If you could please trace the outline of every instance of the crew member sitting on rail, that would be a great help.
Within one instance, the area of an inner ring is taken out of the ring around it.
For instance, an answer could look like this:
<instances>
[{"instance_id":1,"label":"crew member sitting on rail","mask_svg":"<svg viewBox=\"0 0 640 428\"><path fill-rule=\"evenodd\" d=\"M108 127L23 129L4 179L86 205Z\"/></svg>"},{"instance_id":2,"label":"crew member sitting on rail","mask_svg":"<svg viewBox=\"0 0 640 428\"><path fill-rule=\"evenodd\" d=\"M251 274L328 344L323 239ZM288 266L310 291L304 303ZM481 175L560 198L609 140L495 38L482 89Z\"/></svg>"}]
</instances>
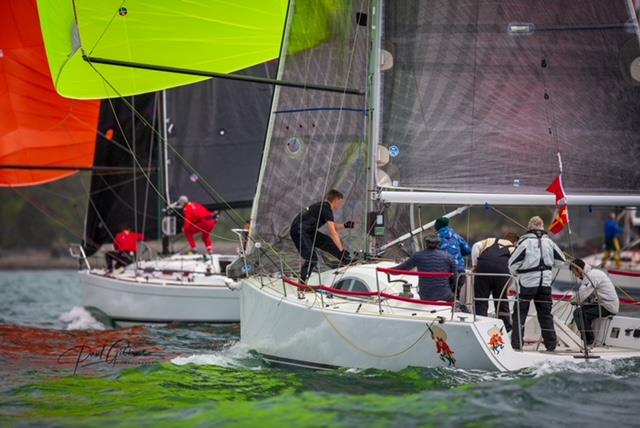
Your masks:
<instances>
[{"instance_id":1,"label":"crew member sitting on rail","mask_svg":"<svg viewBox=\"0 0 640 428\"><path fill-rule=\"evenodd\" d=\"M138 251L138 242L144 240L144 235L140 233L136 233L131 231L129 226L126 224L122 231L115 236L113 244L114 251L109 251L105 253L105 258L108 272L113 272L115 262L115 268L125 267L133 262Z\"/></svg>"},{"instance_id":2,"label":"crew member sitting on rail","mask_svg":"<svg viewBox=\"0 0 640 428\"><path fill-rule=\"evenodd\" d=\"M581 280L581 284L573 303L578 306L573 313L573 318L587 345L592 345L594 341L594 335L592 329L592 323L595 319L617 314L619 310L619 299L613 284L605 272L601 270L593 268L585 263L582 259L575 259L570 266L571 270L577 278Z\"/></svg>"}]
</instances>

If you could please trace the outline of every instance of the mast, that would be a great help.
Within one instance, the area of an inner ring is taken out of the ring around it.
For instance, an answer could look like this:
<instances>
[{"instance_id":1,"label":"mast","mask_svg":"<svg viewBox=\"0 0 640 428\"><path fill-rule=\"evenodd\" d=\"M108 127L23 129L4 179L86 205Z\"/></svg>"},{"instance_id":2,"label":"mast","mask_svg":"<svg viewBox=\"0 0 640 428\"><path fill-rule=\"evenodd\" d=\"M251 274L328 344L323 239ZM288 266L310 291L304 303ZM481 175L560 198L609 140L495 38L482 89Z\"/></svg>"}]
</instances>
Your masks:
<instances>
[{"instance_id":1,"label":"mast","mask_svg":"<svg viewBox=\"0 0 640 428\"><path fill-rule=\"evenodd\" d=\"M367 188L369 191L365 199L365 216L363 224L368 225L368 213L372 211L375 203L377 156L377 147L379 143L380 117L380 99L381 95L380 72L380 56L382 29L382 23L383 9L382 0L374 0L371 10L372 11L371 22L371 48L369 66L369 81L367 87L367 97L369 114L367 115L368 121L368 133L369 139L368 143L369 149L367 155L368 172L367 177ZM376 245L375 239L371 239L369 231L365 235L365 247L369 255L373 253Z\"/></svg>"},{"instance_id":2,"label":"mast","mask_svg":"<svg viewBox=\"0 0 640 428\"><path fill-rule=\"evenodd\" d=\"M160 191L158 195L158 227L162 237L162 254L166 255L170 254L170 243L169 236L165 234L162 225L164 218L165 209L169 202L168 157L167 142L168 137L167 114L167 99L165 90L162 91L161 106L162 136L159 140L159 160L158 187ZM163 204L163 196L166 204Z\"/></svg>"}]
</instances>

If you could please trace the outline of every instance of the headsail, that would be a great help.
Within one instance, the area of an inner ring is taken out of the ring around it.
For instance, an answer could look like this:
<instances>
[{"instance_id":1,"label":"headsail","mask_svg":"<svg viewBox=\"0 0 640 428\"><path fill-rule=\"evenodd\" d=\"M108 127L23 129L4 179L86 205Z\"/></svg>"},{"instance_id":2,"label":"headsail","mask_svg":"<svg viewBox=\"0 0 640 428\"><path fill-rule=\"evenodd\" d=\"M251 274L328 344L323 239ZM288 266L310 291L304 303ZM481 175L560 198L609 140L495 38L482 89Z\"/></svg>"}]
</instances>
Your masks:
<instances>
[{"instance_id":1,"label":"headsail","mask_svg":"<svg viewBox=\"0 0 640 428\"><path fill-rule=\"evenodd\" d=\"M42 39L35 1L17 0L7 0L0 3L0 88L0 187L8 187L38 185L66 177L75 173L74 167L88 168L92 166L93 161L95 134L99 109L99 101L76 101L63 98L57 94L52 84ZM11 164L13 169L5 168Z\"/></svg>"},{"instance_id":2,"label":"headsail","mask_svg":"<svg viewBox=\"0 0 640 428\"><path fill-rule=\"evenodd\" d=\"M256 0L233 2L218 0L106 0L102 1L84 0L38 0L38 8L50 66L57 91L64 96L72 98L104 98L138 94L201 81L202 77L183 75L108 65L92 64L84 60L83 55L100 58L223 73L229 73L277 58L281 42L282 29L287 8L287 0L264 1Z\"/></svg>"},{"instance_id":3,"label":"headsail","mask_svg":"<svg viewBox=\"0 0 640 428\"><path fill-rule=\"evenodd\" d=\"M280 258L289 269L298 270L297 254L289 236L289 226L293 218L309 204L322 200L329 189L336 188L345 194L345 204L336 221L355 220L358 226L355 232L362 236L364 228L367 166L367 148L365 143L366 115L366 101L364 96L278 87L275 92L258 193L252 213L253 227L252 232L253 240L262 244L260 252L264 269L279 270ZM291 2L284 45L287 49L281 54L278 79L298 81L365 90L369 52L369 26L366 21L370 6L367 0L354 1L350 0L324 1L303 0Z\"/></svg>"},{"instance_id":4,"label":"headsail","mask_svg":"<svg viewBox=\"0 0 640 428\"><path fill-rule=\"evenodd\" d=\"M574 195L605 195L600 198L584 198L584 204L606 203L616 197L622 203L627 200L619 195L634 195L627 202L637 201L640 175L636 160L640 158L640 76L637 70L640 54L637 23L625 0L556 1L526 0L452 2L443 0L416 0L395 3L385 9L383 48L392 54L394 66L382 73L384 84L383 144L391 153L389 190L409 189L433 193L432 202L481 203L490 195L504 195L504 201L515 204L538 200L553 205L553 197L544 195L544 190L558 173L557 153L561 153L564 165L563 179L570 204L577 204ZM383 199L401 202L408 192L383 192ZM461 199L455 196L466 192L467 196ZM530 197L543 195L541 200Z\"/></svg>"}]
</instances>

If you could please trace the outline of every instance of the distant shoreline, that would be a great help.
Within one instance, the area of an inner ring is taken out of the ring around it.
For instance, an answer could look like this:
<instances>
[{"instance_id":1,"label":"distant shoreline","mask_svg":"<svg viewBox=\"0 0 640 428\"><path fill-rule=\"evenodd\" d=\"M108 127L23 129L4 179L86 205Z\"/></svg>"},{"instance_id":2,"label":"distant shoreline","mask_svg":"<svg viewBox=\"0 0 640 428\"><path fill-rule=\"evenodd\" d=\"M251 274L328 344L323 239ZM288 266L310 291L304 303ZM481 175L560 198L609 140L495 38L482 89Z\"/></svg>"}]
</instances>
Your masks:
<instances>
[{"instance_id":1,"label":"distant shoreline","mask_svg":"<svg viewBox=\"0 0 640 428\"><path fill-rule=\"evenodd\" d=\"M53 269L74 270L78 269L78 261L74 259L69 255L54 256L50 251L38 250L26 250L24 251L3 251L0 255L0 270L49 270Z\"/></svg>"},{"instance_id":2,"label":"distant shoreline","mask_svg":"<svg viewBox=\"0 0 640 428\"><path fill-rule=\"evenodd\" d=\"M30 249L26 250L0 250L0 270L78 270L80 263L67 252L61 252L57 254L49 249L45 250ZM215 251L221 254L236 254L236 244L227 242L215 242ZM105 245L100 251L90 258L91 267L104 267L104 251L110 250L111 245ZM152 245L155 255L159 250L156 245Z\"/></svg>"}]
</instances>

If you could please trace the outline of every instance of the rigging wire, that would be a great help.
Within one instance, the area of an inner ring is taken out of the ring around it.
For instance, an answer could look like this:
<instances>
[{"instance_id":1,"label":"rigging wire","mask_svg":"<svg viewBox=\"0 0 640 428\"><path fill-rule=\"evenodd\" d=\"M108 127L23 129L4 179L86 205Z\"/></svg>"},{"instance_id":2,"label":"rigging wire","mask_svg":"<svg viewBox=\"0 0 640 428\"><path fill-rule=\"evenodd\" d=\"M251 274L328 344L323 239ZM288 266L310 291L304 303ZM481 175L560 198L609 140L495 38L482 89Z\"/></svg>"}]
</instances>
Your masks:
<instances>
[{"instance_id":1,"label":"rigging wire","mask_svg":"<svg viewBox=\"0 0 640 428\"><path fill-rule=\"evenodd\" d=\"M163 143L167 147L174 153L189 172L200 175L190 162L181 155L174 146L169 143L159 131L152 126L144 116L137 111L131 103L127 101L125 97L119 96L123 101L132 111L144 125L148 127ZM238 213L215 189L203 176L200 181L205 190L213 194L213 198L222 202L228 208L225 208L235 225L240 226L244 225L244 219ZM164 203L168 206L170 202L166 196L162 194L146 173L134 155L135 162L155 192ZM95 71L115 93L120 94L117 90L91 62L88 63ZM176 211L177 216L185 220L184 215ZM129 143L126 142L127 147L131 150Z\"/></svg>"},{"instance_id":2,"label":"rigging wire","mask_svg":"<svg viewBox=\"0 0 640 428\"><path fill-rule=\"evenodd\" d=\"M356 24L356 29L351 47L347 72L344 80L348 82L351 75L356 50L356 46L358 42L358 37L360 33L358 26ZM338 143L338 139L339 137L337 132L335 132L329 153L328 160L328 164L332 165ZM329 181L329 176L331 172L331 168L327 168L325 175L324 182L322 186L322 196L326 195L327 193ZM311 248L315 251L321 213L320 209L318 216ZM340 95L340 109L344 108L347 95L345 92ZM342 110L339 110L337 122L337 128L344 120L344 114ZM332 286L335 279L333 277L332 282ZM308 271L306 275L310 275Z\"/></svg>"},{"instance_id":3,"label":"rigging wire","mask_svg":"<svg viewBox=\"0 0 640 428\"><path fill-rule=\"evenodd\" d=\"M121 97L122 100L141 121L145 125L173 151L185 164L189 166L192 173L199 173L190 164L190 163L179 154L174 147L169 144L163 137L146 119L140 112L136 110L134 105L127 101L125 97ZM140 163L128 140L124 137L125 142L128 152L132 154L132 158L135 164L145 178L149 185L160 199L168 206L171 203L153 182ZM118 93L116 88L90 63L91 66L99 75L111 89ZM213 191L216 193L212 186L208 183L206 179L201 180ZM184 220L187 220L182 213L175 211L176 215ZM231 212L235 213L235 210L227 203L223 200ZM123 133L121 124L116 115L116 122ZM112 110L115 111L110 98L109 100ZM236 215L239 219L239 215L236 212ZM201 228L200 232L205 232ZM236 225L240 225L239 224L236 220ZM195 224L194 226L199 229Z\"/></svg>"},{"instance_id":4,"label":"rigging wire","mask_svg":"<svg viewBox=\"0 0 640 428\"><path fill-rule=\"evenodd\" d=\"M198 171L161 135L159 131L152 127L145 117L136 110L132 104L127 101L126 98L120 95L120 99L124 102L141 121L146 126L173 152L192 173L198 173ZM204 190L208 189L212 192L227 206L230 213L230 217L237 226L244 225L244 220L235 209L230 206L217 192L207 180L202 179ZM167 206L170 202L164 194L163 195L144 170L137 158L133 156L134 161L153 190ZM90 61L90 66L115 93L119 94L118 91ZM131 146L125 138L125 143L129 153L132 153ZM186 221L185 215L175 210L176 215ZM276 255L280 254L272 248ZM121 126L119 122L116 116L116 122ZM202 233L204 231L196 226ZM252 237L248 238L253 241Z\"/></svg>"},{"instance_id":5,"label":"rigging wire","mask_svg":"<svg viewBox=\"0 0 640 428\"><path fill-rule=\"evenodd\" d=\"M47 211L45 207L23 194L17 187L10 187L20 198L24 200L54 222L62 226L64 230L70 233L74 236L78 238L82 238L82 234L76 230L73 226L66 223Z\"/></svg>"}]
</instances>

